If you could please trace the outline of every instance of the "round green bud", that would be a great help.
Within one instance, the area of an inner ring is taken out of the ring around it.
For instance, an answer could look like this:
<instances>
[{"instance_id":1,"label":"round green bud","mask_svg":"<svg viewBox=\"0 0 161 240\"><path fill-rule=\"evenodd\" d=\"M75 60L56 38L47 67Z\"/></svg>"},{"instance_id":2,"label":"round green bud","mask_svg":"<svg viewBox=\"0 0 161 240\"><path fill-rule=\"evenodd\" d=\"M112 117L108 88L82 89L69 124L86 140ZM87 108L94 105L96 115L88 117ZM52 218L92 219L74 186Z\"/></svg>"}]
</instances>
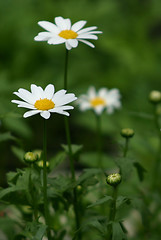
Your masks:
<instances>
[{"instance_id":1,"label":"round green bud","mask_svg":"<svg viewBox=\"0 0 161 240\"><path fill-rule=\"evenodd\" d=\"M118 173L115 173L108 175L106 179L107 184L111 185L112 186L116 186L120 183L122 178L121 179L121 175Z\"/></svg>"},{"instance_id":2,"label":"round green bud","mask_svg":"<svg viewBox=\"0 0 161 240\"><path fill-rule=\"evenodd\" d=\"M24 158L25 162L29 163L33 163L38 160L38 157L35 153L31 152L27 152L24 156Z\"/></svg>"},{"instance_id":3,"label":"round green bud","mask_svg":"<svg viewBox=\"0 0 161 240\"><path fill-rule=\"evenodd\" d=\"M42 154L42 150L36 149L38 150L35 150L32 152L38 156L38 159L41 159Z\"/></svg>"},{"instance_id":4,"label":"round green bud","mask_svg":"<svg viewBox=\"0 0 161 240\"><path fill-rule=\"evenodd\" d=\"M41 161L39 161L36 163L39 168L43 169L43 165L44 163L42 159ZM47 169L49 166L49 162L47 160L46 165Z\"/></svg>"},{"instance_id":5,"label":"round green bud","mask_svg":"<svg viewBox=\"0 0 161 240\"><path fill-rule=\"evenodd\" d=\"M160 103L161 101L161 92L156 90L154 90L150 92L149 97L150 102L152 102L154 104Z\"/></svg>"},{"instance_id":6,"label":"round green bud","mask_svg":"<svg viewBox=\"0 0 161 240\"><path fill-rule=\"evenodd\" d=\"M125 128L121 130L121 136L126 138L130 138L134 136L134 130L130 128Z\"/></svg>"}]
</instances>

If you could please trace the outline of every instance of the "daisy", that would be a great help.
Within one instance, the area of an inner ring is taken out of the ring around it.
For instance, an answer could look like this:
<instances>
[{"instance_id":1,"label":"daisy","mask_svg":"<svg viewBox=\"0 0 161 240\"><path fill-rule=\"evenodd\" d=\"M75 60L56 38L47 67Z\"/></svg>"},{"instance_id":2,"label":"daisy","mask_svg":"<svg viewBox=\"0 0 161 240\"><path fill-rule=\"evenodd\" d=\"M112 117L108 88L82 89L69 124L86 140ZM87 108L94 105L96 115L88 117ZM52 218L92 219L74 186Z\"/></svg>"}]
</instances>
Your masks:
<instances>
[{"instance_id":1,"label":"daisy","mask_svg":"<svg viewBox=\"0 0 161 240\"><path fill-rule=\"evenodd\" d=\"M65 110L69 110L73 109L73 106L65 105L77 99L73 93L70 93L66 94L66 90L63 89L55 93L54 94L55 90L54 85L50 84L48 84L44 91L40 86L36 86L35 84L31 84L31 92L28 91L22 88L19 89L18 92L14 92L15 96L16 95L24 101L14 100L10 101L19 105L17 106L25 108L30 109L32 110L26 112L22 117L26 118L39 113L43 118L47 119L49 118L51 113L57 113L69 116L69 113Z\"/></svg>"},{"instance_id":2,"label":"daisy","mask_svg":"<svg viewBox=\"0 0 161 240\"><path fill-rule=\"evenodd\" d=\"M110 114L113 113L114 109L119 109L121 106L120 97L121 97L118 89L113 89L109 90L105 88L101 88L97 93L94 87L90 87L87 93L87 95L82 95L78 98L77 102L79 105L81 110L84 111L90 109L94 110L95 113L99 115L105 110L106 110L106 112Z\"/></svg>"},{"instance_id":3,"label":"daisy","mask_svg":"<svg viewBox=\"0 0 161 240\"><path fill-rule=\"evenodd\" d=\"M47 41L48 44L53 44L53 45L65 43L66 49L69 50L78 46L78 41L82 42L88 45L93 48L95 47L92 43L85 39L92 39L96 40L99 38L94 34L99 34L103 32L101 31L96 31L94 30L98 28L95 26L89 27L82 29L87 22L87 21L82 20L77 22L72 25L71 26L71 21L69 18L65 19L64 18L59 16L55 18L55 24L47 21L39 21L38 24L48 32L41 32L33 39L36 41Z\"/></svg>"}]
</instances>

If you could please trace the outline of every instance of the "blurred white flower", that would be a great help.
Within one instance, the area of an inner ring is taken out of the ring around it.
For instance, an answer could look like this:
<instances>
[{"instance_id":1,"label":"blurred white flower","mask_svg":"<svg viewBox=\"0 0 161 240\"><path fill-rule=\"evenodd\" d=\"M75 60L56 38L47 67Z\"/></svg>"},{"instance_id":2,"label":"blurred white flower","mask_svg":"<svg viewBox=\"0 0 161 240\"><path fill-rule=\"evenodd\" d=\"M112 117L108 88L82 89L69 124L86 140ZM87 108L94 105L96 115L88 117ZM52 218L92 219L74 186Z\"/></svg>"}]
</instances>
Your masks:
<instances>
[{"instance_id":1,"label":"blurred white flower","mask_svg":"<svg viewBox=\"0 0 161 240\"><path fill-rule=\"evenodd\" d=\"M48 44L52 44L55 45L65 43L66 49L71 50L72 48L76 48L78 45L78 41L82 42L88 45L93 48L95 47L92 43L84 39L92 39L96 40L99 38L94 34L99 34L103 32L101 31L92 31L98 28L95 26L89 27L82 29L86 23L87 21L82 20L75 23L76 24L71 25L71 21L69 18L65 19L64 18L59 16L55 18L55 24L47 21L39 21L38 24L46 30L48 31L46 32L41 32L33 39L36 41L47 41Z\"/></svg>"},{"instance_id":2,"label":"blurred white flower","mask_svg":"<svg viewBox=\"0 0 161 240\"><path fill-rule=\"evenodd\" d=\"M84 94L79 97L77 101L78 105L80 106L80 110L84 111L89 109L93 109L95 113L99 115L105 110L106 110L106 112L110 114L113 113L114 109L119 109L121 106L120 97L121 97L118 89L113 89L109 90L106 88L101 88L97 93L94 87L90 87L86 95Z\"/></svg>"},{"instance_id":3,"label":"blurred white flower","mask_svg":"<svg viewBox=\"0 0 161 240\"><path fill-rule=\"evenodd\" d=\"M66 90L63 89L55 93L54 94L55 90L54 85L50 84L48 84L44 91L40 86L36 86L35 84L31 84L31 92L28 91L22 88L19 89L18 92L14 92L15 96L16 95L24 101L14 100L10 101L19 105L17 106L20 107L31 109L31 110L26 112L22 117L26 118L39 113L43 118L47 119L50 117L50 113L57 113L69 116L69 113L64 110L69 110L73 109L73 106L65 105L77 99L73 93L70 93L66 94Z\"/></svg>"}]
</instances>

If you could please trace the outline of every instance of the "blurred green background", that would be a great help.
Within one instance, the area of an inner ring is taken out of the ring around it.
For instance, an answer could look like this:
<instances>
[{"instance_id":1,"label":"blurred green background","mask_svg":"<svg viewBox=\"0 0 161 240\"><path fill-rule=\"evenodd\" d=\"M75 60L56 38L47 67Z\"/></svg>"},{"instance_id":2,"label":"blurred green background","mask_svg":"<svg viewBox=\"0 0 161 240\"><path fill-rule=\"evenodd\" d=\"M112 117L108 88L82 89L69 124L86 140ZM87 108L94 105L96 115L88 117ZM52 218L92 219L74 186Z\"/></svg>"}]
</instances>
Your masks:
<instances>
[{"instance_id":1,"label":"blurred green background","mask_svg":"<svg viewBox=\"0 0 161 240\"><path fill-rule=\"evenodd\" d=\"M5 181L5 173L22 165L15 156L22 153L16 150L20 148L27 151L42 147L42 119L38 116L23 120L22 115L25 111L10 102L16 98L12 93L21 87L29 90L31 82L44 87L49 83L53 83L57 90L63 88L63 82L65 51L65 45L49 45L45 42L34 42L34 38L42 29L36 22L43 20L53 22L56 16L69 17L73 23L80 20L87 20L86 26L98 26L98 30L104 31L94 43L97 48L93 49L82 43L77 48L70 51L69 61L68 84L69 92L74 92L78 97L81 93L86 93L89 86L93 85L98 89L102 87L113 88L118 88L122 96L122 109L110 116L103 115L102 123L104 143L104 152L113 157L119 154L119 145L122 140L120 136L120 129L126 127L132 127L135 131L135 136L131 145L133 156L141 161L146 169L150 169L157 143L155 128L152 115L153 109L147 98L151 90L161 90L160 80L161 76L161 0L83 0L79 1L71 0L47 0L43 1L33 0L0 0L0 7L0 89L0 132L1 164L0 181L2 186ZM70 124L72 135L72 142L76 144L83 144L86 152L95 150L95 119L91 112L81 113L76 106L75 111L71 111ZM54 113L48 122L48 145L49 157L61 149L60 143L66 143L63 117Z\"/></svg>"}]
</instances>

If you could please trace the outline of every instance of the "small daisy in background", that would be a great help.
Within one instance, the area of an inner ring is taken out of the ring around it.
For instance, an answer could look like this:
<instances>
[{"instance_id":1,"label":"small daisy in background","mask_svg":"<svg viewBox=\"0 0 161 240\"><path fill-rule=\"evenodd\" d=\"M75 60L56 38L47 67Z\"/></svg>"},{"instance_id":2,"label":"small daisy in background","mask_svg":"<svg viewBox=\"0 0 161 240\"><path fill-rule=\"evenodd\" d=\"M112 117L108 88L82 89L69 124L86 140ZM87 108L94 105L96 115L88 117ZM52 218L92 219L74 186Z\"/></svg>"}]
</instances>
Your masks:
<instances>
[{"instance_id":1,"label":"small daisy in background","mask_svg":"<svg viewBox=\"0 0 161 240\"><path fill-rule=\"evenodd\" d=\"M64 18L59 16L55 18L55 24L47 21L39 21L38 24L48 32L41 32L33 39L36 41L47 41L48 44L52 44L55 45L65 43L66 49L70 50L77 47L79 41L84 43L88 45L93 48L95 47L92 43L87 40L89 39L96 40L99 38L94 34L100 34L103 32L101 31L94 31L98 28L95 26L89 27L82 29L87 22L87 21L82 20L77 22L72 25L71 22L70 18L64 19Z\"/></svg>"},{"instance_id":2,"label":"small daisy in background","mask_svg":"<svg viewBox=\"0 0 161 240\"><path fill-rule=\"evenodd\" d=\"M36 114L40 113L41 117L45 118L43 119L47 119L50 117L51 113L57 113L69 116L69 113L65 110L70 110L74 108L73 106L67 105L66 104L70 103L77 99L77 97L75 97L75 94L71 93L66 94L66 90L63 89L56 92L55 91L54 85L50 84L48 84L44 91L40 86L36 86L35 84L31 84L31 92L28 91L22 88L19 89L18 92L14 92L15 96L16 95L24 101L17 100L13 100L10 102L18 104L18 107L22 107L24 108L31 109L31 110L26 112L23 116L25 118L29 117Z\"/></svg>"},{"instance_id":3,"label":"small daisy in background","mask_svg":"<svg viewBox=\"0 0 161 240\"><path fill-rule=\"evenodd\" d=\"M120 93L118 89L113 89L109 90L106 88L102 88L97 92L95 88L93 86L89 88L86 95L84 94L79 97L77 101L77 103L82 111L85 111L91 109L98 115L100 115L104 110L109 114L113 113L114 111L114 109L118 109L121 107L121 103L120 99L121 97Z\"/></svg>"}]
</instances>

